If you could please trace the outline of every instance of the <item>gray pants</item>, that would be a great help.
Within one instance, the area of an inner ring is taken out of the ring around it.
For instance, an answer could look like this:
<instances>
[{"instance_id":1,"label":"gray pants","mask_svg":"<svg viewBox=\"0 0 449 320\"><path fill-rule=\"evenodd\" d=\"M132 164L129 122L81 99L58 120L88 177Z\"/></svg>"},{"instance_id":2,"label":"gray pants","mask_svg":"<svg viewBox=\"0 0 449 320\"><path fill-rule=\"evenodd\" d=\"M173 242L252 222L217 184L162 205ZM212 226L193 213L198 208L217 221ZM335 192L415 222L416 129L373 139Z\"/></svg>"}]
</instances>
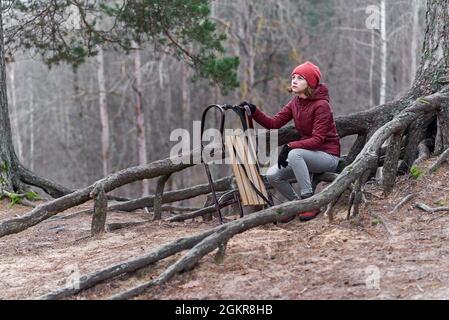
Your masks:
<instances>
[{"instance_id":1,"label":"gray pants","mask_svg":"<svg viewBox=\"0 0 449 320\"><path fill-rule=\"evenodd\" d=\"M314 151L303 149L292 149L288 155L288 165L286 168L282 167L279 169L277 164L269 168L266 174L266 176L270 184L286 198L290 201L300 199L292 187L288 180L296 178L301 190L300 191L301 196L313 192L310 177L310 173L335 172L337 168L339 160L339 157L327 153L322 151Z\"/></svg>"}]
</instances>

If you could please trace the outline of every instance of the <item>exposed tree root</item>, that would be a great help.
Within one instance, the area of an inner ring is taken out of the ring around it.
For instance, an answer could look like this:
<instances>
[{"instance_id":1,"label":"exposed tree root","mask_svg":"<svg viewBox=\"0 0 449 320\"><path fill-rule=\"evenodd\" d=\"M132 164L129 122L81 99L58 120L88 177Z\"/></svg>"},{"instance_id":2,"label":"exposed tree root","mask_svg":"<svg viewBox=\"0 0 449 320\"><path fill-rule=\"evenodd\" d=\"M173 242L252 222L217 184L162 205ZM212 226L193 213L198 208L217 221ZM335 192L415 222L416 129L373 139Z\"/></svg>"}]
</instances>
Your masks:
<instances>
[{"instance_id":1,"label":"exposed tree root","mask_svg":"<svg viewBox=\"0 0 449 320\"><path fill-rule=\"evenodd\" d=\"M17 193L13 193L6 190L0 188L0 198L6 197L10 199L11 203L11 205L13 205L17 203L22 205L25 206L33 208L36 207L36 204L26 199L27 195L25 194Z\"/></svg>"},{"instance_id":2,"label":"exposed tree root","mask_svg":"<svg viewBox=\"0 0 449 320\"><path fill-rule=\"evenodd\" d=\"M430 207L425 204L421 203L417 203L416 206L418 208L429 213L432 213L442 211L449 211L449 207L438 207L434 208Z\"/></svg>"},{"instance_id":3,"label":"exposed tree root","mask_svg":"<svg viewBox=\"0 0 449 320\"><path fill-rule=\"evenodd\" d=\"M442 153L435 163L430 166L429 171L431 173L435 172L442 164L448 160L449 156L449 148Z\"/></svg>"},{"instance_id":4,"label":"exposed tree root","mask_svg":"<svg viewBox=\"0 0 449 320\"><path fill-rule=\"evenodd\" d=\"M431 144L434 142L430 139L426 139L422 141L421 141L418 146L418 155L417 159L413 162L412 166L414 166L418 165L429 158L430 158L431 151L430 153Z\"/></svg>"},{"instance_id":5,"label":"exposed tree root","mask_svg":"<svg viewBox=\"0 0 449 320\"><path fill-rule=\"evenodd\" d=\"M173 214L175 214L175 212L190 212L195 211L200 209L202 208L196 207L187 207L169 206L164 206L160 209L163 211L168 211L172 213Z\"/></svg>"},{"instance_id":6,"label":"exposed tree root","mask_svg":"<svg viewBox=\"0 0 449 320\"><path fill-rule=\"evenodd\" d=\"M164 192L162 198L161 204L175 202L193 198L202 195L207 194L211 192L209 184L203 184L179 190L173 191ZM154 206L155 195L137 199L121 203L114 204L108 207L108 210L115 211L132 211L146 207L150 208ZM222 191L230 190L233 177L226 177L221 179L214 181L214 185L217 192Z\"/></svg>"},{"instance_id":7,"label":"exposed tree root","mask_svg":"<svg viewBox=\"0 0 449 320\"><path fill-rule=\"evenodd\" d=\"M172 174L170 174L159 177L157 184L154 200L153 208L154 214L154 220L160 220L162 216L161 208L162 206L162 199L166 182L167 182L171 175Z\"/></svg>"},{"instance_id":8,"label":"exposed tree root","mask_svg":"<svg viewBox=\"0 0 449 320\"><path fill-rule=\"evenodd\" d=\"M17 174L20 180L20 181L16 183L22 183L29 186L33 186L41 189L53 198L56 199L71 193L74 191L50 180L39 176L25 167L19 163L17 163ZM115 196L107 195L108 200L125 201L129 201L129 199L124 197Z\"/></svg>"},{"instance_id":9,"label":"exposed tree root","mask_svg":"<svg viewBox=\"0 0 449 320\"><path fill-rule=\"evenodd\" d=\"M446 104L446 106L441 108L441 109L437 114L437 132L435 142L435 148L434 153L437 155L441 154L445 150L449 148L449 104Z\"/></svg>"},{"instance_id":10,"label":"exposed tree root","mask_svg":"<svg viewBox=\"0 0 449 320\"><path fill-rule=\"evenodd\" d=\"M389 213L390 214L394 214L400 208L417 195L413 193L412 193L403 198Z\"/></svg>"},{"instance_id":11,"label":"exposed tree root","mask_svg":"<svg viewBox=\"0 0 449 320\"><path fill-rule=\"evenodd\" d=\"M94 208L94 212L92 220L91 228L91 232L92 236L100 234L106 232L105 227L107 212L107 201L106 194L102 188L95 196Z\"/></svg>"},{"instance_id":12,"label":"exposed tree root","mask_svg":"<svg viewBox=\"0 0 449 320\"><path fill-rule=\"evenodd\" d=\"M392 237L396 235L396 234L392 229L389 222L383 217L379 215L372 212L368 211L368 214L375 219L381 223L385 229L389 237Z\"/></svg>"},{"instance_id":13,"label":"exposed tree root","mask_svg":"<svg viewBox=\"0 0 449 320\"><path fill-rule=\"evenodd\" d=\"M215 228L187 238L182 238L160 247L146 254L134 259L129 260L125 262L113 265L87 275L80 277L76 288L72 286L68 287L64 287L42 296L38 299L50 300L51 299L60 299L71 296L81 291L91 287L101 282L126 273L132 272L147 266L179 252L191 248L205 238L213 233L218 228Z\"/></svg>"},{"instance_id":14,"label":"exposed tree root","mask_svg":"<svg viewBox=\"0 0 449 320\"><path fill-rule=\"evenodd\" d=\"M188 219L192 219L201 216L212 213L216 211L216 209L215 205L214 205L203 208L199 209L199 210L187 213L174 216L167 219L166 220L166 221L171 222L179 222L184 221ZM237 190L232 191L228 192L228 195L223 197L223 199L218 203L221 205L226 206L228 202L229 204L233 203L233 192L237 192Z\"/></svg>"},{"instance_id":15,"label":"exposed tree root","mask_svg":"<svg viewBox=\"0 0 449 320\"><path fill-rule=\"evenodd\" d=\"M153 220L146 220L144 221L125 222L121 223L110 223L106 225L106 228L109 232L125 228L138 226L150 223Z\"/></svg>"},{"instance_id":16,"label":"exposed tree root","mask_svg":"<svg viewBox=\"0 0 449 320\"><path fill-rule=\"evenodd\" d=\"M41 189L54 198L59 198L65 195L69 194L74 191L63 186L49 180L41 177L37 175L23 166L19 164L18 167L18 174L21 181L29 185L37 187Z\"/></svg>"},{"instance_id":17,"label":"exposed tree root","mask_svg":"<svg viewBox=\"0 0 449 320\"><path fill-rule=\"evenodd\" d=\"M107 177L85 188L77 190L72 193L44 204L38 206L30 212L20 217L4 220L0 222L0 237L20 232L41 222L65 210L86 202L96 196L102 190L107 193L123 185L136 181L144 179L149 179L175 172L182 170L193 165L188 163L182 163L182 158L172 159L168 159L157 161L147 165L134 167L122 170ZM186 156L188 160L196 155L192 152Z\"/></svg>"},{"instance_id":18,"label":"exposed tree root","mask_svg":"<svg viewBox=\"0 0 449 320\"><path fill-rule=\"evenodd\" d=\"M383 166L383 173L382 182L384 189L384 193L386 194L390 193L394 186L397 173L398 166L398 162L400 157L401 146L402 136L402 132L398 132L391 137L390 142L387 149Z\"/></svg>"}]
</instances>

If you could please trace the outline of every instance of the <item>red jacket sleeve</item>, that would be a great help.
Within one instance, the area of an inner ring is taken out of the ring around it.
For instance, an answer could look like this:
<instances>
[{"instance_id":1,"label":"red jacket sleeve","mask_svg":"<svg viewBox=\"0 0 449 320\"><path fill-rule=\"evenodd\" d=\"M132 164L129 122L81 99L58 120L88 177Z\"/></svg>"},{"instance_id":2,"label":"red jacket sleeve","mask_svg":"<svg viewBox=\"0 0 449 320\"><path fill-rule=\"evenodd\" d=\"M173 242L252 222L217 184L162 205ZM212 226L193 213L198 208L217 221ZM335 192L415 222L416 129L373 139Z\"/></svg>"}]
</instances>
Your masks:
<instances>
[{"instance_id":1,"label":"red jacket sleeve","mask_svg":"<svg viewBox=\"0 0 449 320\"><path fill-rule=\"evenodd\" d=\"M301 140L292 142L288 144L292 149L300 148L310 150L315 150L319 148L326 140L326 136L333 121L333 117L331 109L329 104L319 104L314 111L314 120L313 122L312 137Z\"/></svg>"},{"instance_id":2,"label":"red jacket sleeve","mask_svg":"<svg viewBox=\"0 0 449 320\"><path fill-rule=\"evenodd\" d=\"M290 121L293 117L291 108L292 102L291 100L287 105L282 108L277 114L272 117L267 116L264 112L257 108L253 116L254 120L265 128L268 129L278 129L282 127Z\"/></svg>"}]
</instances>

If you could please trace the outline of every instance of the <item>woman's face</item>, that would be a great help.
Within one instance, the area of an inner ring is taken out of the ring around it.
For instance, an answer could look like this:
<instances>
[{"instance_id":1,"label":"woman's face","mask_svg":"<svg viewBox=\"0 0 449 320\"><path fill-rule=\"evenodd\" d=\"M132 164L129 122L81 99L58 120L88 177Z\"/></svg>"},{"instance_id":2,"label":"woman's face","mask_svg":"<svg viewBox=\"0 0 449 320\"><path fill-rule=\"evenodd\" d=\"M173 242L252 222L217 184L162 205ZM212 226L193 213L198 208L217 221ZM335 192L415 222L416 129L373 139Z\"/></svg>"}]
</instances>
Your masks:
<instances>
[{"instance_id":1,"label":"woman's face","mask_svg":"<svg viewBox=\"0 0 449 320\"><path fill-rule=\"evenodd\" d=\"M293 74L291 80L291 88L293 93L296 94L298 94L305 93L303 92L307 89L308 85L307 81L301 76L296 74Z\"/></svg>"}]
</instances>

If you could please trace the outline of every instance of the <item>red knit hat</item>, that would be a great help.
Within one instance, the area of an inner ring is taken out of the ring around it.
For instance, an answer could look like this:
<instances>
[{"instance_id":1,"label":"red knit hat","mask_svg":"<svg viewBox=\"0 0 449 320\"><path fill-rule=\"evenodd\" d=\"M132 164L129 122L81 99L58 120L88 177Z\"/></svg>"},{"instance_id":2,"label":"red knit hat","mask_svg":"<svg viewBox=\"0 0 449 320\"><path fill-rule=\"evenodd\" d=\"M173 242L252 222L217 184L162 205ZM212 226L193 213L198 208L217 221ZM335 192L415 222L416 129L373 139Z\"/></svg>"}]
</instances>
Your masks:
<instances>
[{"instance_id":1,"label":"red knit hat","mask_svg":"<svg viewBox=\"0 0 449 320\"><path fill-rule=\"evenodd\" d=\"M315 88L319 84L321 77L321 73L319 67L308 61L304 62L306 63L301 64L294 69L292 73L292 75L296 74L302 76L306 80L310 87Z\"/></svg>"}]
</instances>

